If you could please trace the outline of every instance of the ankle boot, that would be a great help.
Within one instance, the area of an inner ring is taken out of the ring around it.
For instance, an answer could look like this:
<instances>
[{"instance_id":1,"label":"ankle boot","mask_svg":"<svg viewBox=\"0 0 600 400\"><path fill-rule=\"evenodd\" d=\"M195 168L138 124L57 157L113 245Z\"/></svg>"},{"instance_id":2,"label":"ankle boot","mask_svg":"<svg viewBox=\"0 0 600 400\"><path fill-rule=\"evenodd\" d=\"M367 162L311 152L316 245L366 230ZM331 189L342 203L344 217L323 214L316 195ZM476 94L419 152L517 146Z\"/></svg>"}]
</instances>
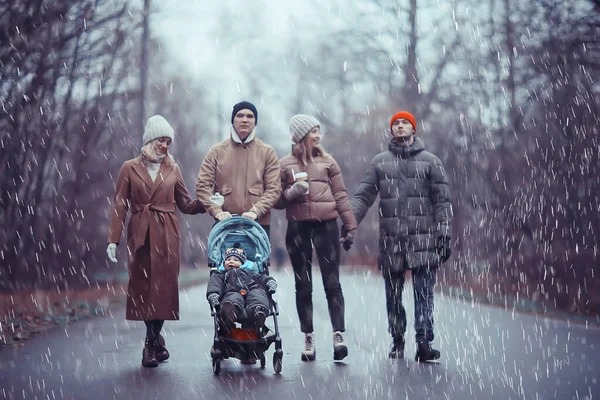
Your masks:
<instances>
[{"instance_id":1,"label":"ankle boot","mask_svg":"<svg viewBox=\"0 0 600 400\"><path fill-rule=\"evenodd\" d=\"M316 355L315 344L314 334L312 333L306 333L305 336L305 346L303 351L301 354L301 359L304 361L311 361L315 360Z\"/></svg>"},{"instance_id":2,"label":"ankle boot","mask_svg":"<svg viewBox=\"0 0 600 400\"><path fill-rule=\"evenodd\" d=\"M347 347L344 342L343 336L341 331L337 331L333 333L334 356L334 360L337 361L342 360L348 355L348 351Z\"/></svg>"},{"instance_id":3,"label":"ankle boot","mask_svg":"<svg viewBox=\"0 0 600 400\"><path fill-rule=\"evenodd\" d=\"M439 359L441 355L438 350L432 348L430 343L428 340L424 340L417 343L417 350L415 358L415 361L420 362L424 362L433 361Z\"/></svg>"},{"instance_id":4,"label":"ankle boot","mask_svg":"<svg viewBox=\"0 0 600 400\"><path fill-rule=\"evenodd\" d=\"M390 352L389 353L389 358L394 359L403 359L404 357L404 351L405 343L403 338L394 338L392 343Z\"/></svg>"},{"instance_id":5,"label":"ankle boot","mask_svg":"<svg viewBox=\"0 0 600 400\"><path fill-rule=\"evenodd\" d=\"M156 341L146 339L145 345L143 350L142 359L142 366L148 368L158 367L158 362L156 358Z\"/></svg>"},{"instance_id":6,"label":"ankle boot","mask_svg":"<svg viewBox=\"0 0 600 400\"><path fill-rule=\"evenodd\" d=\"M159 334L155 355L157 361L162 362L166 360L171 356L165 346L165 340L163 336Z\"/></svg>"}]
</instances>

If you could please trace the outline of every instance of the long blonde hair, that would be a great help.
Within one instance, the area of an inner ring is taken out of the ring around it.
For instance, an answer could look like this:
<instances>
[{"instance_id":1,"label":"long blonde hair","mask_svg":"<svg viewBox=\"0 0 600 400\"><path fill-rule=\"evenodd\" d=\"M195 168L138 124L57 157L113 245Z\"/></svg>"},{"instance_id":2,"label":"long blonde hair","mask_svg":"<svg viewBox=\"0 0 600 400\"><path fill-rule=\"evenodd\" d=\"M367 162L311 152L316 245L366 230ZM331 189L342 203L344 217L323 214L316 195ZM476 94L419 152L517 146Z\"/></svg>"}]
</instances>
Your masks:
<instances>
[{"instance_id":1,"label":"long blonde hair","mask_svg":"<svg viewBox=\"0 0 600 400\"><path fill-rule=\"evenodd\" d=\"M319 156L324 157L328 156L328 154L320 144L312 149L312 152L309 151L309 145L307 145L307 141L308 135L306 135L299 144L295 144L293 148L292 153L296 158L301 166L307 166L309 162L313 162L315 157Z\"/></svg>"},{"instance_id":2,"label":"long blonde hair","mask_svg":"<svg viewBox=\"0 0 600 400\"><path fill-rule=\"evenodd\" d=\"M142 158L145 162L160 163L164 160L165 156L169 155L168 150L162 155L157 155L155 148L155 141L159 139L156 139L144 145L141 149L141 154Z\"/></svg>"}]
</instances>

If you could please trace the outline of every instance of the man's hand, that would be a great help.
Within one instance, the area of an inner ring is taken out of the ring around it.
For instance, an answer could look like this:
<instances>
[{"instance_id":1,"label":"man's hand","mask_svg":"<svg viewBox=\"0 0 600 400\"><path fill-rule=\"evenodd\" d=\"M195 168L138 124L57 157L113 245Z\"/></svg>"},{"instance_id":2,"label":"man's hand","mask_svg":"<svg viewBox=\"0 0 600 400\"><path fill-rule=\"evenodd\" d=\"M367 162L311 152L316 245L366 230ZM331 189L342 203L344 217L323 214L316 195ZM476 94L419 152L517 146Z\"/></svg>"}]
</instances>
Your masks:
<instances>
[{"instance_id":1,"label":"man's hand","mask_svg":"<svg viewBox=\"0 0 600 400\"><path fill-rule=\"evenodd\" d=\"M445 263L450 258L451 254L451 241L450 237L446 236L442 236L438 238L437 248L438 246L438 252L440 256L442 263Z\"/></svg>"},{"instance_id":2,"label":"man's hand","mask_svg":"<svg viewBox=\"0 0 600 400\"><path fill-rule=\"evenodd\" d=\"M247 211L242 214L242 218L243 217L253 220L256 220L258 217L256 213L252 211Z\"/></svg>"},{"instance_id":3,"label":"man's hand","mask_svg":"<svg viewBox=\"0 0 600 400\"><path fill-rule=\"evenodd\" d=\"M106 250L107 255L110 261L114 262L112 263L117 263L118 261L116 257L116 252L117 244L115 243L109 243Z\"/></svg>"},{"instance_id":4,"label":"man's hand","mask_svg":"<svg viewBox=\"0 0 600 400\"><path fill-rule=\"evenodd\" d=\"M345 251L349 251L351 248L353 244L354 234L354 230L353 232L349 232L343 227L342 226L340 242Z\"/></svg>"},{"instance_id":5,"label":"man's hand","mask_svg":"<svg viewBox=\"0 0 600 400\"><path fill-rule=\"evenodd\" d=\"M306 181L296 181L290 188L285 191L285 196L288 201L291 201L303 195L307 195L309 192L309 183Z\"/></svg>"},{"instance_id":6,"label":"man's hand","mask_svg":"<svg viewBox=\"0 0 600 400\"><path fill-rule=\"evenodd\" d=\"M216 214L215 217L218 221L221 221L232 217L232 215L228 212L226 212L222 211L222 212Z\"/></svg>"},{"instance_id":7,"label":"man's hand","mask_svg":"<svg viewBox=\"0 0 600 400\"><path fill-rule=\"evenodd\" d=\"M212 293L207 296L207 298L209 303L212 307L216 309L219 308L220 305L219 296L217 293Z\"/></svg>"},{"instance_id":8,"label":"man's hand","mask_svg":"<svg viewBox=\"0 0 600 400\"><path fill-rule=\"evenodd\" d=\"M218 207L222 207L224 203L224 197L218 192L213 195L209 197L209 201L214 205Z\"/></svg>"},{"instance_id":9,"label":"man's hand","mask_svg":"<svg viewBox=\"0 0 600 400\"><path fill-rule=\"evenodd\" d=\"M275 293L277 288L277 284L275 280L273 279L269 279L271 280L267 281L266 285L268 289L268 293L270 294L274 294Z\"/></svg>"}]
</instances>

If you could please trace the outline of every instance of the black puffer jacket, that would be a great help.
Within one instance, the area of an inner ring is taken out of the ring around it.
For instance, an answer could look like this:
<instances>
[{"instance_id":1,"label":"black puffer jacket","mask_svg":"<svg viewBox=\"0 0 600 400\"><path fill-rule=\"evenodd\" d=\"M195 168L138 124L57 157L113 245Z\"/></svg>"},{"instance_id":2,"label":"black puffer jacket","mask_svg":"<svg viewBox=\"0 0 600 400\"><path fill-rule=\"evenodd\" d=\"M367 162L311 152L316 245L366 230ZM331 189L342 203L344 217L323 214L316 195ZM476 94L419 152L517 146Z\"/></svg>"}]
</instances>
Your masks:
<instances>
[{"instance_id":1,"label":"black puffer jacket","mask_svg":"<svg viewBox=\"0 0 600 400\"><path fill-rule=\"evenodd\" d=\"M268 281L273 279L275 279L265 274L260 274L247 269L237 268L227 269L224 271L216 271L211 274L207 287L207 297L212 293L217 293L220 298L228 292L241 292L243 288L245 294L256 288L261 288L268 290L266 285Z\"/></svg>"},{"instance_id":2,"label":"black puffer jacket","mask_svg":"<svg viewBox=\"0 0 600 400\"><path fill-rule=\"evenodd\" d=\"M359 224L379 194L380 236L379 243L380 259L379 268L400 271L404 270L404 259L408 268L417 268L423 266L437 267L440 263L437 245L438 236L451 236L452 210L448 181L443 167L439 158L424 149L424 145L421 137L417 137L411 146L399 146L393 139L387 151L383 152L374 157L352 201L353 211Z\"/></svg>"}]
</instances>

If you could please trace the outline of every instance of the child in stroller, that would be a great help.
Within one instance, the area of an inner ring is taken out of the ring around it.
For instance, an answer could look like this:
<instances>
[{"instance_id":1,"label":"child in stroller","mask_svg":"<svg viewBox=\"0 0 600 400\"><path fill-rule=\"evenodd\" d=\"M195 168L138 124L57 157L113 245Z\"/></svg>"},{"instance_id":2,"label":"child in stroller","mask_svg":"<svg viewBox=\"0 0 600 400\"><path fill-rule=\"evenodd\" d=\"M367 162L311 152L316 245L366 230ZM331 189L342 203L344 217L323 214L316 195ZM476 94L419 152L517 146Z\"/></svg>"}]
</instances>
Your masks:
<instances>
[{"instance_id":1,"label":"child in stroller","mask_svg":"<svg viewBox=\"0 0 600 400\"><path fill-rule=\"evenodd\" d=\"M274 341L276 349L273 358L275 373L281 372L283 355L277 321L278 312L276 303L271 297L277 287L276 281L268 275L268 256L270 252L270 244L265 231L255 222L247 218L233 217L216 224L211 231L208 242L209 262L211 274L207 289L207 299L211 307L211 314L214 318L215 334L211 355L214 374L220 373L220 362L230 357L239 358L244 364L254 364L258 358L262 368L266 363L264 353ZM275 331L270 333L264 322L269 315L273 315Z\"/></svg>"},{"instance_id":2,"label":"child in stroller","mask_svg":"<svg viewBox=\"0 0 600 400\"><path fill-rule=\"evenodd\" d=\"M254 324L259 332L263 331L270 306L270 299L269 294L274 294L277 287L275 279L265 274L258 273L253 270L253 263L247 261L244 250L240 246L240 242L235 242L234 247L226 250L223 256L224 263L215 273L211 274L207 289L207 298L211 306L216 309L220 309L220 319L223 323L226 332L230 332L236 323L241 323L245 315L245 322Z\"/></svg>"}]
</instances>

